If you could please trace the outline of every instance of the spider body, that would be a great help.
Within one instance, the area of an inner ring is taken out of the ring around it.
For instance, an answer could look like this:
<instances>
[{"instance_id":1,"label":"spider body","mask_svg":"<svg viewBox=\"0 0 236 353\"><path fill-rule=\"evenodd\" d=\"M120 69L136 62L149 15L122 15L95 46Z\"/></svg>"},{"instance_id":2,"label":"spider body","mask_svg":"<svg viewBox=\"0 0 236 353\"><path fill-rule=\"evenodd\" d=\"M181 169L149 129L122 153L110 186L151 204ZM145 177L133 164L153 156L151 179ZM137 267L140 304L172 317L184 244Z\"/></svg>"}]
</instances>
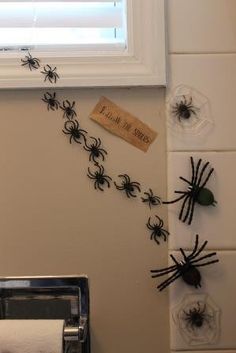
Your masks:
<instances>
[{"instance_id":1,"label":"spider body","mask_svg":"<svg viewBox=\"0 0 236 353\"><path fill-rule=\"evenodd\" d=\"M56 94L55 92L52 94L48 92L47 91L45 95L44 93L44 98L41 99L46 103L47 103L47 109L50 110L50 109L53 110L53 111L58 109L60 103L59 102L56 98Z\"/></svg>"},{"instance_id":2,"label":"spider body","mask_svg":"<svg viewBox=\"0 0 236 353\"><path fill-rule=\"evenodd\" d=\"M96 161L101 157L104 162L105 158L105 155L107 155L107 151L100 147L101 146L101 142L100 138L96 139L95 137L89 137L95 142L93 142L90 144L86 143L88 142L86 140L85 143L84 149L90 153L89 156L89 161L91 161L92 160L95 164L99 163Z\"/></svg>"},{"instance_id":3,"label":"spider body","mask_svg":"<svg viewBox=\"0 0 236 353\"><path fill-rule=\"evenodd\" d=\"M117 189L123 191L125 191L126 195L128 198L133 197L137 197L136 192L140 192L141 191L140 187L140 183L136 182L132 182L130 178L127 174L120 174L119 177L123 179L121 183L121 185L117 185L117 184L115 181L114 183Z\"/></svg>"},{"instance_id":4,"label":"spider body","mask_svg":"<svg viewBox=\"0 0 236 353\"><path fill-rule=\"evenodd\" d=\"M193 105L192 102L192 98L191 96L188 100L185 95L183 95L181 100L180 101L175 103L172 107L172 114L174 114L178 119L180 123L182 119L183 120L189 120L192 114L196 115L198 108Z\"/></svg>"},{"instance_id":5,"label":"spider body","mask_svg":"<svg viewBox=\"0 0 236 353\"><path fill-rule=\"evenodd\" d=\"M63 101L63 102L62 106L59 107L64 111L63 116L64 119L65 117L69 119L70 120L74 118L76 115L77 117L76 111L74 109L75 101L72 102L74 103L71 103L67 100Z\"/></svg>"},{"instance_id":6,"label":"spider body","mask_svg":"<svg viewBox=\"0 0 236 353\"><path fill-rule=\"evenodd\" d=\"M44 71L40 71L45 75L45 77L44 81L48 80L51 83L56 83L57 79L59 79L59 76L56 71L57 68L56 67L52 68L51 66L47 64L48 65L44 66Z\"/></svg>"},{"instance_id":7,"label":"spider body","mask_svg":"<svg viewBox=\"0 0 236 353\"><path fill-rule=\"evenodd\" d=\"M24 59L21 59L22 64L20 65L24 66L28 66L31 71L33 70L31 69L38 69L40 66L40 60L37 58L32 57L32 56L28 51L28 55L26 55Z\"/></svg>"},{"instance_id":8,"label":"spider body","mask_svg":"<svg viewBox=\"0 0 236 353\"><path fill-rule=\"evenodd\" d=\"M69 135L70 135L70 144L73 141L77 143L81 144L81 139L83 138L84 142L86 139L85 135L87 132L79 127L79 122L76 120L67 120L64 125L64 130L62 130L64 134Z\"/></svg>"},{"instance_id":9,"label":"spider body","mask_svg":"<svg viewBox=\"0 0 236 353\"><path fill-rule=\"evenodd\" d=\"M154 270L151 270L152 276L154 278L162 276L169 273L174 273L170 277L156 287L161 291L171 284L172 282L181 277L183 281L187 284L196 288L201 287L201 274L198 268L204 266L209 265L215 263L219 261L218 259L211 260L206 262L200 262L210 258L216 255L216 252L209 253L203 256L198 257L207 245L207 240L199 247L198 246L199 244L198 235L196 235L195 245L192 252L187 256L182 248L179 249L183 257L183 261L177 261L175 257L171 254L170 256L175 264L166 268Z\"/></svg>"},{"instance_id":10,"label":"spider body","mask_svg":"<svg viewBox=\"0 0 236 353\"><path fill-rule=\"evenodd\" d=\"M147 203L148 203L150 210L152 206L156 206L161 204L161 198L157 196L155 196L152 190L153 189L149 189L149 192L144 192L144 195L146 195L146 197L141 197L142 201L142 202Z\"/></svg>"},{"instance_id":11,"label":"spider body","mask_svg":"<svg viewBox=\"0 0 236 353\"><path fill-rule=\"evenodd\" d=\"M149 230L151 230L151 235L150 239L153 240L159 245L160 243L158 239L162 237L166 242L167 237L169 234L169 232L167 230L163 229L163 224L164 226L163 220L161 219L156 215L154 216L158 219L158 223L155 223L151 224L151 218L150 216L146 225Z\"/></svg>"},{"instance_id":12,"label":"spider body","mask_svg":"<svg viewBox=\"0 0 236 353\"><path fill-rule=\"evenodd\" d=\"M109 180L113 180L109 176L104 174L104 168L102 165L98 165L97 163L96 167L97 165L98 170L94 172L91 172L89 167L87 176L91 179L94 180L94 188L99 190L104 191L104 187L106 186L109 188L110 188L110 184Z\"/></svg>"},{"instance_id":13,"label":"spider body","mask_svg":"<svg viewBox=\"0 0 236 353\"><path fill-rule=\"evenodd\" d=\"M197 301L196 306L194 306L187 311L183 310L183 319L186 321L187 325L188 326L193 330L201 328L206 322L210 327L210 319L212 319L212 316L207 313L206 304L203 304L202 307L199 301L198 303Z\"/></svg>"},{"instance_id":14,"label":"spider body","mask_svg":"<svg viewBox=\"0 0 236 353\"><path fill-rule=\"evenodd\" d=\"M178 194L181 194L181 196L174 200L170 201L164 201L163 204L171 204L183 200L181 208L179 215L179 221L186 222L190 225L192 221L194 212L195 204L197 203L203 206L215 206L216 202L213 195L212 191L205 187L205 186L214 170L212 167L207 174L203 180L203 177L206 170L209 165L209 162L207 162L201 167L202 160L199 159L195 168L194 162L192 157L190 157L191 162L192 176L190 181L182 177L179 178L189 185L186 191L174 191Z\"/></svg>"}]
</instances>

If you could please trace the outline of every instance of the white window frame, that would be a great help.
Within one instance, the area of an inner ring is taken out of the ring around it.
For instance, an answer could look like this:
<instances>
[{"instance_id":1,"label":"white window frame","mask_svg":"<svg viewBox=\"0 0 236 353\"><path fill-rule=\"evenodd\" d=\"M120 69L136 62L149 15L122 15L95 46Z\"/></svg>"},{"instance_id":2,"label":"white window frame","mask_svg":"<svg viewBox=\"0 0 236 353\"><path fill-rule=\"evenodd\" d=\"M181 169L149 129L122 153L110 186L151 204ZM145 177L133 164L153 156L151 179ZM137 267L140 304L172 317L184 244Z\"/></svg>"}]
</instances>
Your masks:
<instances>
[{"instance_id":1,"label":"white window frame","mask_svg":"<svg viewBox=\"0 0 236 353\"><path fill-rule=\"evenodd\" d=\"M165 24L165 11L164 4L165 0L127 0L128 20L127 36L129 45L126 51L120 51L88 52L84 51L81 56L78 57L75 52L66 53L50 52L37 52L34 56L40 58L42 66L48 64L56 68L60 78L55 85L57 87L93 87L116 86L166 86L166 47ZM44 78L38 69L31 71L20 65L20 58L24 58L24 52L9 52L0 52L0 88L39 88L54 87L49 81L44 82Z\"/></svg>"}]
</instances>

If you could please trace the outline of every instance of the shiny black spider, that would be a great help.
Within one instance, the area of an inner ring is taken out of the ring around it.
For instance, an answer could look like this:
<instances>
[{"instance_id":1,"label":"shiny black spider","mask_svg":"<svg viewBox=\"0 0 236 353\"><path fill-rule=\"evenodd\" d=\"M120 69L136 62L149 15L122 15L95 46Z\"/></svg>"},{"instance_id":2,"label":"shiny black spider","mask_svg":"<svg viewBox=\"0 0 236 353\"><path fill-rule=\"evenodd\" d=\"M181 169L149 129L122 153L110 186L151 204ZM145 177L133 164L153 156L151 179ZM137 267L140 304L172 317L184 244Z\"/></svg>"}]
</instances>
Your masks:
<instances>
[{"instance_id":1,"label":"shiny black spider","mask_svg":"<svg viewBox=\"0 0 236 353\"><path fill-rule=\"evenodd\" d=\"M60 103L59 102L56 98L56 94L55 92L52 94L48 92L47 91L44 95L44 98L41 99L46 103L47 103L47 109L50 110L50 109L53 110L53 111L58 109Z\"/></svg>"},{"instance_id":2,"label":"shiny black spider","mask_svg":"<svg viewBox=\"0 0 236 353\"><path fill-rule=\"evenodd\" d=\"M175 264L166 268L154 270L151 270L151 273L153 273L152 278L160 277L166 274L174 272L170 277L157 286L160 292L173 282L181 276L183 280L186 284L196 287L195 288L201 287L201 275L197 267L200 267L212 264L220 261L217 259L202 263L199 264L199 262L205 259L215 256L216 252L210 253L199 258L197 258L199 254L203 251L206 246L208 242L206 241L198 248L199 243L198 240L198 235L196 235L195 245L193 251L187 256L182 248L179 249L184 259L178 262L175 257L171 254L170 256Z\"/></svg>"},{"instance_id":3,"label":"shiny black spider","mask_svg":"<svg viewBox=\"0 0 236 353\"><path fill-rule=\"evenodd\" d=\"M40 66L40 60L37 58L32 57L32 56L28 51L28 55L25 56L25 59L21 59L22 64L20 65L25 66L27 65L32 72L32 69L38 69Z\"/></svg>"},{"instance_id":4,"label":"shiny black spider","mask_svg":"<svg viewBox=\"0 0 236 353\"><path fill-rule=\"evenodd\" d=\"M193 113L196 117L196 114L199 109L192 104L192 98L191 96L188 100L185 95L183 95L181 100L175 103L172 107L172 114L174 114L178 119L180 123L181 121L181 119L186 120L188 120L191 116Z\"/></svg>"},{"instance_id":5,"label":"shiny black spider","mask_svg":"<svg viewBox=\"0 0 236 353\"><path fill-rule=\"evenodd\" d=\"M163 204L171 204L179 201L183 199L182 206L179 215L179 219L183 222L188 221L188 225L190 225L192 221L194 211L195 203L197 203L203 206L211 206L209 205L215 206L216 202L213 194L209 189L205 188L205 186L214 170L212 167L203 181L202 180L205 171L209 164L207 161L202 167L199 172L202 160L203 159L199 159L195 169L194 161L190 156L192 173L191 182L181 176L180 175L180 179L187 183L189 185L187 191L176 191L174 192L182 195L176 199L172 201L163 201Z\"/></svg>"},{"instance_id":6,"label":"shiny black spider","mask_svg":"<svg viewBox=\"0 0 236 353\"><path fill-rule=\"evenodd\" d=\"M64 100L66 101L63 101L63 105L59 107L64 111L63 115L63 118L65 118L65 117L69 119L69 120L73 119L77 115L74 109L73 110L75 103L75 101L72 102L74 103L70 103L68 100Z\"/></svg>"},{"instance_id":7,"label":"shiny black spider","mask_svg":"<svg viewBox=\"0 0 236 353\"><path fill-rule=\"evenodd\" d=\"M101 144L101 142L100 138L96 139L95 137L89 137L95 142L93 142L89 145L85 140L85 144L84 149L89 152L90 152L89 159L90 162L92 160L95 164L99 163L97 161L97 159L101 157L104 162L105 158L105 153L107 156L107 151L102 148L100 148Z\"/></svg>"},{"instance_id":8,"label":"shiny black spider","mask_svg":"<svg viewBox=\"0 0 236 353\"><path fill-rule=\"evenodd\" d=\"M202 307L199 301L198 303L197 301L196 306L194 306L187 311L183 310L183 315L182 319L186 321L187 325L188 326L193 330L201 328L204 324L207 324L210 328L210 323L213 317L213 316L207 313L206 304L203 304Z\"/></svg>"},{"instance_id":9,"label":"shiny black spider","mask_svg":"<svg viewBox=\"0 0 236 353\"><path fill-rule=\"evenodd\" d=\"M90 168L88 168L88 172L87 176L91 179L94 180L94 188L99 190L104 191L103 187L106 186L109 188L110 188L110 184L109 180L112 180L112 178L107 175L104 174L104 167L101 165L96 165L98 169L98 170L92 173L90 170Z\"/></svg>"},{"instance_id":10,"label":"shiny black spider","mask_svg":"<svg viewBox=\"0 0 236 353\"><path fill-rule=\"evenodd\" d=\"M114 183L115 185L118 190L124 190L128 198L132 197L136 197L138 196L134 193L137 191L139 192L141 191L140 187L140 183L136 182L131 182L130 178L127 174L123 174L118 176L124 179L121 183L121 185L117 185L115 181Z\"/></svg>"},{"instance_id":11,"label":"shiny black spider","mask_svg":"<svg viewBox=\"0 0 236 353\"><path fill-rule=\"evenodd\" d=\"M164 224L162 219L161 219L156 215L154 216L158 219L158 223L155 223L151 224L151 218L150 216L146 225L149 230L151 230L151 235L150 239L153 240L159 245L160 243L157 239L163 237L164 241L166 241L167 237L169 234L170 233L166 230L162 228Z\"/></svg>"},{"instance_id":12,"label":"shiny black spider","mask_svg":"<svg viewBox=\"0 0 236 353\"><path fill-rule=\"evenodd\" d=\"M47 64L48 65L44 66L44 71L40 71L45 75L45 77L44 81L49 80L50 83L56 83L57 79L59 79L59 76L56 71L57 68L55 67L54 66L53 70L51 66Z\"/></svg>"},{"instance_id":13,"label":"shiny black spider","mask_svg":"<svg viewBox=\"0 0 236 353\"><path fill-rule=\"evenodd\" d=\"M152 206L156 206L161 204L161 198L157 196L155 196L152 190L153 189L149 189L149 192L144 192L144 195L148 196L145 198L146 197L141 197L142 201L142 202L147 203L148 203L148 204L150 208L150 210Z\"/></svg>"},{"instance_id":14,"label":"shiny black spider","mask_svg":"<svg viewBox=\"0 0 236 353\"><path fill-rule=\"evenodd\" d=\"M79 122L76 120L67 120L64 125L64 129L66 130L62 130L64 134L70 135L70 143L72 143L72 140L77 143L81 144L81 138L83 138L85 142L86 139L85 134L88 132L79 128Z\"/></svg>"}]
</instances>

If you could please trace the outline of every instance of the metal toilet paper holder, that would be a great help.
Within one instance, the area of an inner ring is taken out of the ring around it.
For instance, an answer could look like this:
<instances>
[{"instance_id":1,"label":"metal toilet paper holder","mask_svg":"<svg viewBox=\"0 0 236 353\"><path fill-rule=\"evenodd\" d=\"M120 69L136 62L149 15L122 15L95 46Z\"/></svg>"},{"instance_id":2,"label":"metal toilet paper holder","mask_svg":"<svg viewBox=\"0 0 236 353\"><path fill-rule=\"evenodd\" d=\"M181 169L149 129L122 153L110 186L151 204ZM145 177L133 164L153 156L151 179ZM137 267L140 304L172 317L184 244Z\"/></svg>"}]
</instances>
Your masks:
<instances>
[{"instance_id":1,"label":"metal toilet paper holder","mask_svg":"<svg viewBox=\"0 0 236 353\"><path fill-rule=\"evenodd\" d=\"M64 320L64 353L90 353L89 313L89 295L88 278L84 275L79 276L49 276L43 277L39 276L27 277L0 277L0 319L53 319Z\"/></svg>"}]
</instances>

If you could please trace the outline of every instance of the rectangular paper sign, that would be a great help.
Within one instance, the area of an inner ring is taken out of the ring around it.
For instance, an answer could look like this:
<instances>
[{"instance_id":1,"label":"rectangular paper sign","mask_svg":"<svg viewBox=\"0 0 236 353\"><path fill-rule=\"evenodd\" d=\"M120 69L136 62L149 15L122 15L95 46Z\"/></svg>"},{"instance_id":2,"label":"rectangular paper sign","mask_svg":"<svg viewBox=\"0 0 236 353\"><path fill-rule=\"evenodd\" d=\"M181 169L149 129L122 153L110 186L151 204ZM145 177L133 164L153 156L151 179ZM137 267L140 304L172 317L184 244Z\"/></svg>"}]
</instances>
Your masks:
<instances>
[{"instance_id":1,"label":"rectangular paper sign","mask_svg":"<svg viewBox=\"0 0 236 353\"><path fill-rule=\"evenodd\" d=\"M101 97L98 103L90 115L90 118L95 121L114 134L122 138L133 145L145 152L147 151L150 145L155 139L157 137L157 133L141 121L115 104L105 97Z\"/></svg>"}]
</instances>

